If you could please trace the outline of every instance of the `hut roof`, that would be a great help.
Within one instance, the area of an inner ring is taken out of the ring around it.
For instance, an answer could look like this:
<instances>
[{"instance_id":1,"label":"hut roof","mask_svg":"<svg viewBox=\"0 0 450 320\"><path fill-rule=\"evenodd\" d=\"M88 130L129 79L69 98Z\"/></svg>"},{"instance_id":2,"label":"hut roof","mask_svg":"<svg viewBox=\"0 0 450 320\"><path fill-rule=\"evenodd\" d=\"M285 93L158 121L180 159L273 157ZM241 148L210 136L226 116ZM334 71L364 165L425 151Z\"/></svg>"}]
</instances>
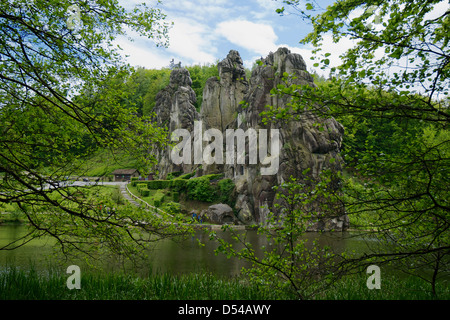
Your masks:
<instances>
[{"instance_id":1,"label":"hut roof","mask_svg":"<svg viewBox=\"0 0 450 320\"><path fill-rule=\"evenodd\" d=\"M118 169L113 172L112 173L112 174L119 175L131 175L135 173L136 171L139 175L139 171L136 169Z\"/></svg>"}]
</instances>

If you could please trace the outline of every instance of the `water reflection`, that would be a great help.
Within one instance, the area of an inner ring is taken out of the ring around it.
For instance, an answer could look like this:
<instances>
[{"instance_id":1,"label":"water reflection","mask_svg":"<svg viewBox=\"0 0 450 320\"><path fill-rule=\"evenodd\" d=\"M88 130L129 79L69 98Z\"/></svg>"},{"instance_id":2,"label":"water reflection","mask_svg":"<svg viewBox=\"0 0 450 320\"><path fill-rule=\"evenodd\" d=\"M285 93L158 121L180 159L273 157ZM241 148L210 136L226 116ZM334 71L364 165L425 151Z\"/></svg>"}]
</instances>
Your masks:
<instances>
[{"instance_id":1,"label":"water reflection","mask_svg":"<svg viewBox=\"0 0 450 320\"><path fill-rule=\"evenodd\" d=\"M151 273L167 273L178 274L207 271L219 275L227 276L240 274L242 267L249 267L250 263L234 258L228 259L225 255L221 254L216 255L214 251L219 245L214 241L210 241L208 233L199 232L194 236L190 236L174 240L166 239L157 242L153 249L148 251L148 257L140 263L137 272L144 275ZM34 240L15 250L0 250L0 268L9 265L28 268L32 263L36 269L46 269L51 265L55 265L58 261L53 253L54 240L47 237ZM367 243L350 233L307 233L304 237L310 243L316 240L319 246L329 245L335 252L340 253L346 250L361 252L367 250ZM0 226L0 247L23 236L27 233L27 227L22 225ZM240 233L255 249L257 255L261 255L261 247L270 245L264 236L258 235L256 231L240 231ZM108 270L124 267L121 262L108 260L99 263ZM218 235L228 241L232 241L230 233L218 231ZM83 263L80 261L65 261L63 265L78 264ZM199 240L203 245L199 246Z\"/></svg>"}]
</instances>

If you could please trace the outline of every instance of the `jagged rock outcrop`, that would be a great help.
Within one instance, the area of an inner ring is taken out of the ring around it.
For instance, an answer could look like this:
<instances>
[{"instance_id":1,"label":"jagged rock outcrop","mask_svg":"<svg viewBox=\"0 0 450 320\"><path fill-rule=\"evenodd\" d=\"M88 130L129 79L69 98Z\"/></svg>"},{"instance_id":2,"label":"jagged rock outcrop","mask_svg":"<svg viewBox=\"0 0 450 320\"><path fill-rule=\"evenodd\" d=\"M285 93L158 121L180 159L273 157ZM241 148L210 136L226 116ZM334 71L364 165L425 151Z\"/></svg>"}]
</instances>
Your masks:
<instances>
[{"instance_id":1,"label":"jagged rock outcrop","mask_svg":"<svg viewBox=\"0 0 450 320\"><path fill-rule=\"evenodd\" d=\"M208 209L204 210L200 214L203 220L216 224L221 224L219 225L228 224L233 224L236 222L236 218L232 209L229 205L220 203L221 204L216 204L208 207Z\"/></svg>"},{"instance_id":2,"label":"jagged rock outcrop","mask_svg":"<svg viewBox=\"0 0 450 320\"><path fill-rule=\"evenodd\" d=\"M237 51L231 50L225 59L218 63L219 78L214 77L207 80L204 88L201 115L205 128L216 128L223 132L236 118L238 105L243 99L248 89L248 84L242 59Z\"/></svg>"},{"instance_id":3,"label":"jagged rock outcrop","mask_svg":"<svg viewBox=\"0 0 450 320\"><path fill-rule=\"evenodd\" d=\"M189 71L183 68L176 68L171 72L169 85L158 93L156 96L154 111L156 115L154 120L160 127L167 127L169 134L169 138L172 132L177 129L185 129L193 133L194 125L194 121L199 120L200 116L195 107L196 97L194 90L191 88L192 82ZM158 166L159 176L164 177L169 173L179 171L189 172L193 170L192 164L182 164L178 165L174 164L170 157L170 149L166 148L165 150L161 150L158 156L159 161Z\"/></svg>"},{"instance_id":4,"label":"jagged rock outcrop","mask_svg":"<svg viewBox=\"0 0 450 320\"><path fill-rule=\"evenodd\" d=\"M249 163L253 148L246 139L245 164L232 163L204 165L197 172L201 174L223 172L227 178L233 179L235 183L237 219L246 224L266 222L268 213L276 202L274 187L280 185L292 176L300 181L306 181L310 177L317 177L322 168L332 168L340 171L342 161L339 155L344 130L341 124L331 118L322 118L310 112L304 112L298 120L281 123L264 124L261 117L261 112L265 111L267 105L283 108L288 105L291 97L272 95L271 90L283 82L283 72L296 76L289 81L296 84L315 86L312 76L306 71L306 65L302 57L284 48L280 48L274 53L270 53L252 72L251 77L247 80L243 64L238 52L232 50L225 59L218 64L219 80L215 77L208 80L204 88L201 113L196 112L193 102L195 97L190 86L191 82L187 70L177 69L172 72L170 85L157 96L155 111L160 124L166 123L171 131L177 128L184 128L192 132L195 120L202 120L204 130L214 128L225 134L226 129L241 129L246 133L250 129L265 129L270 132L278 129L280 146L277 166L274 172L267 174L267 166L258 155L258 163ZM311 226L311 230L346 229L348 225L348 219L338 207L335 217ZM161 156L160 171L163 177L171 171L181 171L188 172L199 166L191 165L176 166L170 163L167 150ZM268 152L276 144L268 137ZM304 170L310 168L309 174L305 175ZM261 139L257 144L261 149Z\"/></svg>"},{"instance_id":5,"label":"jagged rock outcrop","mask_svg":"<svg viewBox=\"0 0 450 320\"><path fill-rule=\"evenodd\" d=\"M225 165L226 176L235 179L238 196L236 207L240 219L260 223L265 223L269 210L273 207L275 195L272 187L281 184L292 176L300 181L304 181L306 177L302 174L306 168L310 168L310 175L317 177L318 173L325 167L339 170L342 162L339 153L344 129L336 120L320 118L314 114L305 112L298 121L289 121L289 123L264 125L260 113L265 111L267 105L284 108L289 101L289 97L272 96L271 90L282 82L283 73L286 72L295 76L292 82L296 84L315 86L312 76L306 71L306 65L300 55L292 53L287 48L280 48L274 53L270 53L252 72L247 93L244 97L246 103L245 107L239 105L237 118L230 127L240 128L245 131L250 128L257 129L278 129L280 134L280 146L279 167L277 173L273 175L261 175L262 164L252 165L247 164L241 165ZM334 223L325 223L312 227L318 229L322 228L331 229L332 225L345 227L349 225L345 217L339 220L342 214L337 212ZM332 164L329 159L335 159ZM320 129L321 125L325 129Z\"/></svg>"}]
</instances>

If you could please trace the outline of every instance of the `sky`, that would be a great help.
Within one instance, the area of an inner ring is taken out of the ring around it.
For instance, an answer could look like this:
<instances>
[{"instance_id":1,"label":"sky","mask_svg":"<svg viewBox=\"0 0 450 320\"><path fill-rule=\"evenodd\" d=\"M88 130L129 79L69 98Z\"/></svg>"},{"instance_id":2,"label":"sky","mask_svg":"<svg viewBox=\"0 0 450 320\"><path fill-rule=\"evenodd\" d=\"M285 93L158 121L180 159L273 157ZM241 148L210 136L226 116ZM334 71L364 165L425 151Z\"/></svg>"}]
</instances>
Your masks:
<instances>
[{"instance_id":1,"label":"sky","mask_svg":"<svg viewBox=\"0 0 450 320\"><path fill-rule=\"evenodd\" d=\"M312 47L302 45L298 42L313 29L298 16L293 14L281 16L275 10L283 6L282 1L268 0L164 0L156 6L161 9L167 16L166 20L175 23L169 32L169 48L158 48L152 40L130 34L135 41L131 42L125 37L119 38L117 42L124 49L123 54L128 56L127 60L131 65L144 67L150 69L157 69L169 66L171 60L174 59L175 63L181 62L183 66L214 63L224 59L230 50L238 50L246 68L250 68L257 59L266 57L270 52L274 52L280 47L287 47L293 52L301 54L310 70L314 62L310 61ZM125 7L131 6L142 2L142 0L120 0ZM338 55L344 52L342 45L335 45L335 53L332 58L338 59ZM328 0L320 2L325 6L334 1ZM154 6L156 1L147 1L147 5Z\"/></svg>"},{"instance_id":2,"label":"sky","mask_svg":"<svg viewBox=\"0 0 450 320\"><path fill-rule=\"evenodd\" d=\"M309 45L303 45L298 42L312 30L312 26L294 14L279 15L275 10L283 6L282 0L163 0L159 4L156 0L119 0L124 7L131 8L144 1L148 6L160 8L167 16L166 21L174 23L169 32L169 48L157 47L151 39L136 36L132 31L129 35L135 40L131 42L127 37L121 37L116 41L123 49L123 54L128 56L127 61L134 66L140 66L150 69L157 69L168 67L173 58L175 63L181 62L182 66L210 64L224 59L230 50L238 50L244 62L244 66L250 69L257 59L266 57L270 52L274 52L280 47L287 47L292 52L301 54L307 65L308 71L313 71L326 76L329 71L314 68L311 58L313 48ZM340 65L340 56L355 44L352 40L343 38L339 43L333 43L331 35L323 35L323 51L331 54L329 68ZM449 7L448 2L444 0L429 14L429 18L434 18L446 11ZM320 0L320 5L325 8L335 0ZM361 12L356 11L351 14L358 15L365 10L361 8ZM288 11L289 6L284 5ZM379 54L384 55L384 51Z\"/></svg>"}]
</instances>

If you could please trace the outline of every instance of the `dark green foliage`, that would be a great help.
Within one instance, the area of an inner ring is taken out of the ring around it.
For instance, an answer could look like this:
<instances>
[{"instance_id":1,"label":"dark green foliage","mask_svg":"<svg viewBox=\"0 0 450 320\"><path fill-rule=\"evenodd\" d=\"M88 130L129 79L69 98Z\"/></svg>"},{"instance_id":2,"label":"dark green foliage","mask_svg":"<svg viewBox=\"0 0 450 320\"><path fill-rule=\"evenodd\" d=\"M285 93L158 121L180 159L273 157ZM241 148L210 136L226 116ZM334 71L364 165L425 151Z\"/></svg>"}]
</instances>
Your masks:
<instances>
[{"instance_id":1,"label":"dark green foliage","mask_svg":"<svg viewBox=\"0 0 450 320\"><path fill-rule=\"evenodd\" d=\"M213 180L217 180L223 178L224 176L224 174L222 173L218 174L214 174L204 175L201 177L206 178L211 181Z\"/></svg>"},{"instance_id":2,"label":"dark green foliage","mask_svg":"<svg viewBox=\"0 0 450 320\"><path fill-rule=\"evenodd\" d=\"M200 178L195 178L187 180L187 195L189 199L207 202L212 202L215 198L215 193L213 188L210 183L209 178L205 177L198 177Z\"/></svg>"},{"instance_id":3,"label":"dark green foliage","mask_svg":"<svg viewBox=\"0 0 450 320\"><path fill-rule=\"evenodd\" d=\"M235 187L235 186L234 182L230 179L223 179L218 182L217 187L218 185L218 193L220 202L228 204L233 208L235 200L233 196L233 191Z\"/></svg>"},{"instance_id":4,"label":"dark green foliage","mask_svg":"<svg viewBox=\"0 0 450 320\"><path fill-rule=\"evenodd\" d=\"M172 180L171 181L171 186L170 184L171 189L172 189L178 192L186 192L187 180L181 178L177 178Z\"/></svg>"},{"instance_id":5,"label":"dark green foliage","mask_svg":"<svg viewBox=\"0 0 450 320\"><path fill-rule=\"evenodd\" d=\"M172 215L179 214L181 211L181 206L179 203L170 201L171 202L164 203L162 206L162 210L167 213ZM177 199L176 201L178 201Z\"/></svg>"},{"instance_id":6,"label":"dark green foliage","mask_svg":"<svg viewBox=\"0 0 450 320\"><path fill-rule=\"evenodd\" d=\"M148 197L150 194L150 190L146 188L141 188L140 190L140 194L144 197Z\"/></svg>"},{"instance_id":7,"label":"dark green foliage","mask_svg":"<svg viewBox=\"0 0 450 320\"><path fill-rule=\"evenodd\" d=\"M179 201L180 193L185 193L188 199L208 202L212 202L217 199L232 206L234 202L233 194L234 184L231 179L225 179L219 180L219 179L223 178L224 174L210 174L196 178L192 178L195 172L191 173L185 174L171 180L155 180L146 182L148 189L152 190L165 189L169 189L173 191L173 197L175 202ZM169 177L175 176L174 174ZM214 183L218 180L218 183Z\"/></svg>"},{"instance_id":8,"label":"dark green foliage","mask_svg":"<svg viewBox=\"0 0 450 320\"><path fill-rule=\"evenodd\" d=\"M153 203L155 207L160 207L163 202L164 202L165 198L165 194L159 191L157 193L153 195Z\"/></svg>"},{"instance_id":9,"label":"dark green foliage","mask_svg":"<svg viewBox=\"0 0 450 320\"><path fill-rule=\"evenodd\" d=\"M171 184L171 180L150 180L152 181L147 181L147 183L148 189L155 190L161 189L165 189L169 188Z\"/></svg>"},{"instance_id":10,"label":"dark green foliage","mask_svg":"<svg viewBox=\"0 0 450 320\"><path fill-rule=\"evenodd\" d=\"M0 274L0 300L98 300L190 300L194 299L219 300L228 300L237 299L242 300L287 299L294 298L287 295L280 296L274 294L270 291L262 291L254 285L244 279L234 278L230 279L220 277L207 273L202 273L182 275L161 274L144 277L124 272L110 273L82 273L81 280L81 290L70 290L65 286L68 275L50 271L48 275L43 275L35 271L26 271L14 268L10 268Z\"/></svg>"},{"instance_id":11,"label":"dark green foliage","mask_svg":"<svg viewBox=\"0 0 450 320\"><path fill-rule=\"evenodd\" d=\"M196 173L196 171L193 172L184 174L179 176L178 178L181 179L189 179L195 175Z\"/></svg>"},{"instance_id":12,"label":"dark green foliage","mask_svg":"<svg viewBox=\"0 0 450 320\"><path fill-rule=\"evenodd\" d=\"M181 172L171 172L173 173L169 173L166 178L167 180L171 180L175 178L180 176L183 173Z\"/></svg>"},{"instance_id":13,"label":"dark green foliage","mask_svg":"<svg viewBox=\"0 0 450 320\"><path fill-rule=\"evenodd\" d=\"M218 72L217 63L216 64L202 65L204 66L197 65L186 67L189 72L192 80L192 88L196 94L197 100L195 104L197 111L200 111L203 98L203 91L207 80L212 77L218 76Z\"/></svg>"}]
</instances>

